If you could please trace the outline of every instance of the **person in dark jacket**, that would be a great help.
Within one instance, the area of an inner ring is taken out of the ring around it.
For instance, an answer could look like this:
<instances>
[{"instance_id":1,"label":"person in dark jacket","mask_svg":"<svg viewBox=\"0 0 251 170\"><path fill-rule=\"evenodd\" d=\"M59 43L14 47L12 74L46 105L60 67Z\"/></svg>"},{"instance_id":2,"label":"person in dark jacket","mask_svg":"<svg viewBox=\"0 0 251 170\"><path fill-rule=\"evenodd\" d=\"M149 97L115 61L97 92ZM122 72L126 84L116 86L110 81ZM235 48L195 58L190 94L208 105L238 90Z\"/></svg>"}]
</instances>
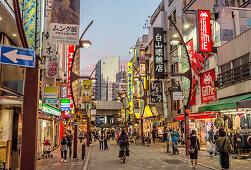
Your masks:
<instances>
[{"instance_id":1,"label":"person in dark jacket","mask_svg":"<svg viewBox=\"0 0 251 170\"><path fill-rule=\"evenodd\" d=\"M191 164L195 170L196 167L197 169L198 150L199 152L200 148L200 147L198 138L195 130L192 130L192 132L189 136L188 139L190 139L190 156Z\"/></svg>"},{"instance_id":2,"label":"person in dark jacket","mask_svg":"<svg viewBox=\"0 0 251 170\"><path fill-rule=\"evenodd\" d=\"M67 145L68 143L67 136L68 135L64 134L60 141L60 146L61 144L60 148L62 161L61 159L61 161L66 163L67 161L66 162L67 156Z\"/></svg>"},{"instance_id":3,"label":"person in dark jacket","mask_svg":"<svg viewBox=\"0 0 251 170\"><path fill-rule=\"evenodd\" d=\"M72 149L73 135L71 133L70 129L68 132L67 138L68 142L67 145L69 152L69 158L71 158L72 153Z\"/></svg>"}]
</instances>

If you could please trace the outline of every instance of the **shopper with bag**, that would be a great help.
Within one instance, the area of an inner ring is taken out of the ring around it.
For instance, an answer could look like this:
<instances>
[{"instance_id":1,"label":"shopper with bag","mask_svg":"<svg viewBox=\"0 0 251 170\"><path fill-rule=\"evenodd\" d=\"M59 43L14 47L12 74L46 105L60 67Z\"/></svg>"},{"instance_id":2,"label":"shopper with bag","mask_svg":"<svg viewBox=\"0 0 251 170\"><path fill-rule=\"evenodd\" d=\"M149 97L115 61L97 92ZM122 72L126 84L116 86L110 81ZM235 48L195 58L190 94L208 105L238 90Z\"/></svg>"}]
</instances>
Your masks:
<instances>
[{"instance_id":1,"label":"shopper with bag","mask_svg":"<svg viewBox=\"0 0 251 170\"><path fill-rule=\"evenodd\" d=\"M208 133L208 142L206 143L207 151L209 152L210 156L213 156L214 150L215 152L214 137L214 127L212 124L211 128Z\"/></svg>"},{"instance_id":2,"label":"shopper with bag","mask_svg":"<svg viewBox=\"0 0 251 170\"><path fill-rule=\"evenodd\" d=\"M220 132L220 136L218 140L218 149L220 156L220 161L222 169L229 169L229 152L232 152L233 151L230 141L226 136L226 132L223 130L221 131Z\"/></svg>"},{"instance_id":3,"label":"shopper with bag","mask_svg":"<svg viewBox=\"0 0 251 170\"><path fill-rule=\"evenodd\" d=\"M188 137L189 140L190 138L190 148L188 152L189 152L191 161L191 164L194 169L198 168L197 167L198 152L200 149L199 141L195 130L192 130L192 132Z\"/></svg>"}]
</instances>

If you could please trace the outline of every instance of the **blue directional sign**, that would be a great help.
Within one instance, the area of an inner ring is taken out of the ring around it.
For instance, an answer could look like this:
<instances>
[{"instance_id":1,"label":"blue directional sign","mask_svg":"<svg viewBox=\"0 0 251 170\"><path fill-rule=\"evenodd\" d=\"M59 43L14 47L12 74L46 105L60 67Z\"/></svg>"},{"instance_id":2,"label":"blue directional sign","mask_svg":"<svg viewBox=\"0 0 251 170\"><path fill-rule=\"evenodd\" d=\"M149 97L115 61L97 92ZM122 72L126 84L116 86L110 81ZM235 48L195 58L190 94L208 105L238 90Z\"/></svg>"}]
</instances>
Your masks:
<instances>
[{"instance_id":1,"label":"blue directional sign","mask_svg":"<svg viewBox=\"0 0 251 170\"><path fill-rule=\"evenodd\" d=\"M34 50L26 49L15 47L8 46L2 45L0 45L0 63L2 64L13 65L17 66L30 67L34 68L35 66L35 52Z\"/></svg>"}]
</instances>

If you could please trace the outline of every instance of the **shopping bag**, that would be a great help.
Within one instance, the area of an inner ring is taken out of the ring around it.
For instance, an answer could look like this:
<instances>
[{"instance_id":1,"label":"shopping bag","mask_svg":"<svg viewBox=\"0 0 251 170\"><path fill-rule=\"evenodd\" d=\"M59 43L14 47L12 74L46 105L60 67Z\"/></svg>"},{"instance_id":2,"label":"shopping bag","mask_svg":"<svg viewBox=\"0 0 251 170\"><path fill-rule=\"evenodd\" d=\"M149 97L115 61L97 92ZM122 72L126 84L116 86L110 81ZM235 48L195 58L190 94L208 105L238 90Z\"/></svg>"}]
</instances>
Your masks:
<instances>
[{"instance_id":1,"label":"shopping bag","mask_svg":"<svg viewBox=\"0 0 251 170\"><path fill-rule=\"evenodd\" d=\"M211 153L215 151L215 145L212 143L208 142L206 143L207 151L207 152Z\"/></svg>"},{"instance_id":2,"label":"shopping bag","mask_svg":"<svg viewBox=\"0 0 251 170\"><path fill-rule=\"evenodd\" d=\"M221 167L221 162L220 155L218 157L218 162Z\"/></svg>"}]
</instances>

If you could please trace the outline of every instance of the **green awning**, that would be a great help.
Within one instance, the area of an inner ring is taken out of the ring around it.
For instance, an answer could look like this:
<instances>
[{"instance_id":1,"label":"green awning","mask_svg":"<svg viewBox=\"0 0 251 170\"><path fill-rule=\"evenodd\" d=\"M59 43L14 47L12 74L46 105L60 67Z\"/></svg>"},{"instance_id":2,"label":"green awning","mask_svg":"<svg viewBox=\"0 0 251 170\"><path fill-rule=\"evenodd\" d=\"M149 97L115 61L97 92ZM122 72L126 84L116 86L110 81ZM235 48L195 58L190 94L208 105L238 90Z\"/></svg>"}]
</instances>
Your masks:
<instances>
[{"instance_id":1,"label":"green awning","mask_svg":"<svg viewBox=\"0 0 251 170\"><path fill-rule=\"evenodd\" d=\"M251 94L244 94L246 95L242 95L228 98L216 101L205 105L198 108L198 112L212 111L216 111L229 109L233 109L237 108L238 104L238 102L244 101L250 99L251 99Z\"/></svg>"}]
</instances>

